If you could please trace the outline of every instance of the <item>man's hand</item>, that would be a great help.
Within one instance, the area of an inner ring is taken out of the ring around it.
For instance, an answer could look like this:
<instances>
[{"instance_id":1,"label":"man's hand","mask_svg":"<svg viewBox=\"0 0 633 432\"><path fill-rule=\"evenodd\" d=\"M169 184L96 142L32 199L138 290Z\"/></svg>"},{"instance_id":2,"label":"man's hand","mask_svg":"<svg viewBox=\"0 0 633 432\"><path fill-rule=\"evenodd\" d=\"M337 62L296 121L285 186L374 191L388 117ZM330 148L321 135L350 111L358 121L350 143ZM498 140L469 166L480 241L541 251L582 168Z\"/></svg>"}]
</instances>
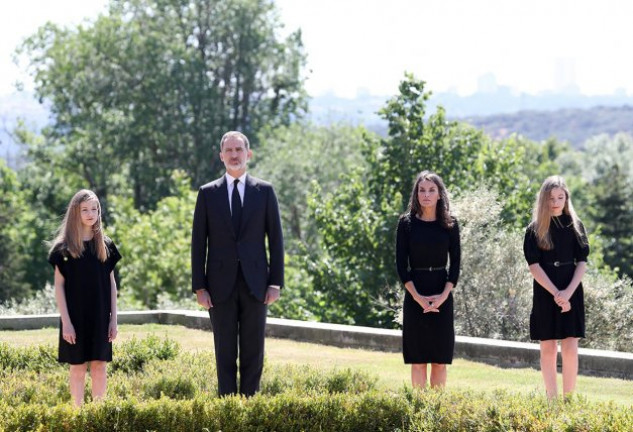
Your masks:
<instances>
[{"instance_id":1,"label":"man's hand","mask_svg":"<svg viewBox=\"0 0 633 432\"><path fill-rule=\"evenodd\" d=\"M213 307L208 291L205 289L199 289L201 290L196 290L197 301L199 305L203 307L208 310Z\"/></svg>"},{"instance_id":2,"label":"man's hand","mask_svg":"<svg viewBox=\"0 0 633 432\"><path fill-rule=\"evenodd\" d=\"M269 286L266 293L264 303L268 305L272 304L273 303L279 299L280 295L280 289L275 287Z\"/></svg>"}]
</instances>

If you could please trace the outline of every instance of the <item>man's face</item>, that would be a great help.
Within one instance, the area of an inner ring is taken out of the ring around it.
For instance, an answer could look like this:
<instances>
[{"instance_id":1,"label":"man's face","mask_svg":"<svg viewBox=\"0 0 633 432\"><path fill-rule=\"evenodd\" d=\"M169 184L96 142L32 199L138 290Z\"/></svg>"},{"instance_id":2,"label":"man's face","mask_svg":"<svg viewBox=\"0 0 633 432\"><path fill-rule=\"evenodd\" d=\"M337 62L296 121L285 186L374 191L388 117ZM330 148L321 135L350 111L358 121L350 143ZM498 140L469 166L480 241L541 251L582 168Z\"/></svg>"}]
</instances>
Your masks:
<instances>
[{"instance_id":1,"label":"man's face","mask_svg":"<svg viewBox=\"0 0 633 432\"><path fill-rule=\"evenodd\" d=\"M252 154L251 150L247 149L241 138L237 137L230 137L224 142L220 154L220 158L224 164L228 173L234 177L240 177L246 170L247 161L251 158Z\"/></svg>"}]
</instances>

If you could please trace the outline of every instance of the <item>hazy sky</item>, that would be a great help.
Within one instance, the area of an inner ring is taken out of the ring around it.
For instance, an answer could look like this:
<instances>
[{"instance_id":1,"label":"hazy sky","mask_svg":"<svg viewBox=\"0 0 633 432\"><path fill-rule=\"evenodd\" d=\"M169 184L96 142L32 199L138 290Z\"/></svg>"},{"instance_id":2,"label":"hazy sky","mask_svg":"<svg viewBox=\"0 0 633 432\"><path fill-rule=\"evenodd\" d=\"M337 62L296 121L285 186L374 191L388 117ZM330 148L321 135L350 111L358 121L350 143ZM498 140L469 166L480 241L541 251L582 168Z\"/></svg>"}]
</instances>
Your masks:
<instances>
[{"instance_id":1,"label":"hazy sky","mask_svg":"<svg viewBox=\"0 0 633 432\"><path fill-rule=\"evenodd\" d=\"M308 58L308 91L313 95L331 91L341 96L354 96L359 90L378 95L394 95L405 70L427 81L428 88L434 92L451 91L468 94L480 88L501 85L512 87L516 92L534 93L560 89L575 83L583 94L611 94L619 90L633 96L633 1L623 0L277 0L287 31L301 27ZM12 92L12 83L18 79L27 80L11 62L11 54L22 38L32 33L47 20L63 24L76 24L84 18L94 18L105 6L107 0L21 0L0 4L0 95Z\"/></svg>"}]
</instances>

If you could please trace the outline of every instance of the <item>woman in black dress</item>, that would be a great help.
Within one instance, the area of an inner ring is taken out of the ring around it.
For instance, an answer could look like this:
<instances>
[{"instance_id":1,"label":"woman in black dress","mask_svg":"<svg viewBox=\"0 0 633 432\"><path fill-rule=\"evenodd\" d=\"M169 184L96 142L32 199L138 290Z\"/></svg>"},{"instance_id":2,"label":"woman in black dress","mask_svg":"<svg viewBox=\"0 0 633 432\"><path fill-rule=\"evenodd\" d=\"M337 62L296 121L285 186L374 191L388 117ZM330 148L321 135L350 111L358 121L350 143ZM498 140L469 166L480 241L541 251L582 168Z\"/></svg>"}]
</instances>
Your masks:
<instances>
[{"instance_id":1,"label":"woman in black dress","mask_svg":"<svg viewBox=\"0 0 633 432\"><path fill-rule=\"evenodd\" d=\"M524 253L534 280L533 287L533 305L530 317L530 339L540 341L540 363L547 396L551 399L557 397L557 340L561 340L563 387L563 393L568 394L574 391L578 369L578 344L579 338L585 337L585 324L583 290L581 281L586 269L586 262L589 251L589 247L584 227L574 211L569 190L561 176L552 176L545 180L539 192L533 213L533 219L526 231L524 243Z\"/></svg>"},{"instance_id":2,"label":"woman in black dress","mask_svg":"<svg viewBox=\"0 0 633 432\"><path fill-rule=\"evenodd\" d=\"M116 304L117 290L113 270L120 258L120 254L111 239L105 236L102 231L100 204L95 194L88 190L81 190L72 198L56 239L53 241L48 260L55 269L55 292L57 304L60 314L60 327L58 361L70 364L70 391L75 405L81 405L84 398L85 375L89 363L92 382L92 394L94 400L105 396L106 384L106 362L112 360L112 341L117 337L117 309Z\"/></svg>"},{"instance_id":3,"label":"woman in black dress","mask_svg":"<svg viewBox=\"0 0 633 432\"><path fill-rule=\"evenodd\" d=\"M397 229L396 262L399 276L406 289L403 311L403 353L405 364L411 364L412 386L424 388L427 383L427 364L431 364L430 386L441 387L445 385L447 373L446 365L452 363L455 339L453 312L453 297L451 293L458 280L460 263L460 239L457 221L450 215L448 195L442 180L437 174L424 170L417 178L411 194L408 209L400 218Z\"/></svg>"}]
</instances>

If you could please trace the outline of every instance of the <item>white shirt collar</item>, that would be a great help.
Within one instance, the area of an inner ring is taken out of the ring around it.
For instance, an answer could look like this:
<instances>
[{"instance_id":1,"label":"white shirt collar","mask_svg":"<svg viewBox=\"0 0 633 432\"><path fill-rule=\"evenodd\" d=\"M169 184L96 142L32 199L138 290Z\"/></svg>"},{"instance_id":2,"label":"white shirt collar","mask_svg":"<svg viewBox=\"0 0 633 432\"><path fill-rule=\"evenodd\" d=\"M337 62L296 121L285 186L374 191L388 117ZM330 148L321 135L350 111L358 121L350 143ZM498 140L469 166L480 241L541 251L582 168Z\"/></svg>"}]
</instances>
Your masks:
<instances>
[{"instance_id":1,"label":"white shirt collar","mask_svg":"<svg viewBox=\"0 0 633 432\"><path fill-rule=\"evenodd\" d=\"M231 185L233 184L236 178L232 176L227 172L225 175L227 182ZM241 184L244 185L245 183L245 179L247 174L246 172L243 174L238 178Z\"/></svg>"}]
</instances>

